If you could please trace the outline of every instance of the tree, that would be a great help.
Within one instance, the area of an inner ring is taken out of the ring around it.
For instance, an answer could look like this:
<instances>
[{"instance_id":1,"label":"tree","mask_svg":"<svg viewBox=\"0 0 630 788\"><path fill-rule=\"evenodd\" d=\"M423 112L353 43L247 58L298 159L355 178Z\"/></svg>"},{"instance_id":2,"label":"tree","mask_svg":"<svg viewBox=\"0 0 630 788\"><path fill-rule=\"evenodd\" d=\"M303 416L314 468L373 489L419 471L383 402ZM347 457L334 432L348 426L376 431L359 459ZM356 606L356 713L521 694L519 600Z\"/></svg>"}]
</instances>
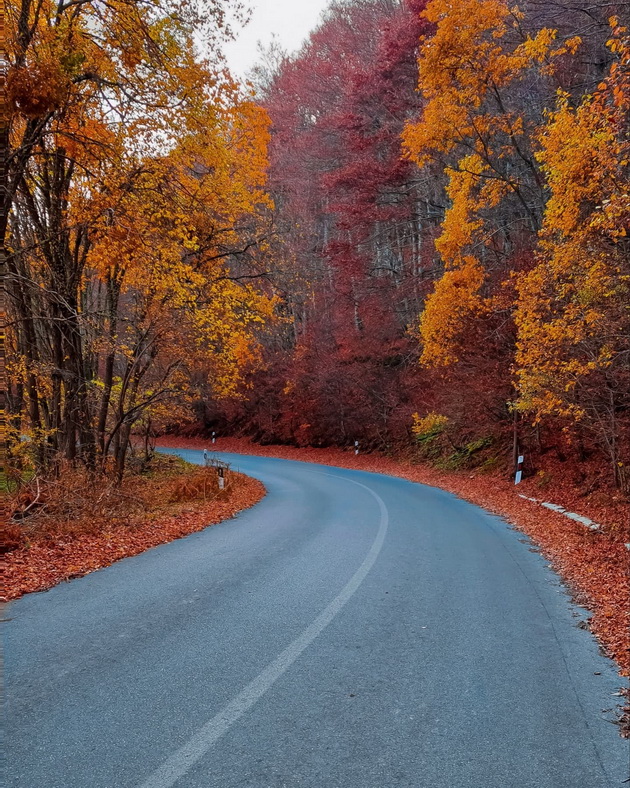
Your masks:
<instances>
[{"instance_id":1,"label":"tree","mask_svg":"<svg viewBox=\"0 0 630 788\"><path fill-rule=\"evenodd\" d=\"M437 189L419 184L412 163L402 160L400 135L406 118L417 112L416 79L416 51L423 23L418 13L424 3L414 0L402 4L381 1L333 4L319 27L295 58L281 60L263 100L272 120L269 188L274 200L280 233L274 280L283 296L282 310L286 319L266 341L266 367L256 373L245 400L228 414L232 425L245 425L259 438L309 443L349 442L360 438L364 445L387 445L393 429L399 440L406 436L413 405L408 402L414 376L406 374L417 357L416 342L407 332L421 306L427 273L420 273L432 264L423 234L434 230L440 209L431 204Z\"/></svg>"},{"instance_id":2,"label":"tree","mask_svg":"<svg viewBox=\"0 0 630 788\"><path fill-rule=\"evenodd\" d=\"M255 287L244 264L266 235L264 214L270 206L263 192L268 136L266 114L245 97L224 71L218 50L225 11L221 1L192 3L167 0L146 5L128 0L58 4L42 0L30 0L9 8L9 96L12 107L7 200L12 204L9 241L8 278L12 314L9 365L15 434L30 430L39 464L55 463L58 456L105 467L112 447L118 476L122 475L130 431L148 407L189 387L189 374L204 360L216 394L230 391L241 368L252 359L254 327L272 313L272 301ZM194 37L203 34L207 60L199 57Z\"/></svg>"},{"instance_id":3,"label":"tree","mask_svg":"<svg viewBox=\"0 0 630 788\"><path fill-rule=\"evenodd\" d=\"M629 480L625 468L630 459L630 434L627 416L630 406L630 199L628 192L630 157L630 43L626 29L613 19L613 36L608 44L615 57L609 73L593 95L586 95L574 108L565 92L560 94L556 110L549 113L548 122L540 134L541 149L538 155L550 190L541 237L537 266L519 278L516 318L518 333L516 364L520 397L518 407L538 419L549 416L586 426L596 437L609 457L617 485L627 487Z\"/></svg>"},{"instance_id":4,"label":"tree","mask_svg":"<svg viewBox=\"0 0 630 788\"><path fill-rule=\"evenodd\" d=\"M555 45L556 31L545 28L530 36L523 31L523 14L503 0L431 0L423 14L435 27L434 34L423 39L419 56L420 90L425 100L420 119L407 124L403 137L407 155L421 167L435 160L442 162L449 182L446 189L449 205L436 246L446 271L422 311L421 330L424 363L447 366L459 360L459 344L469 328L484 312L493 281L509 275L515 246L531 245L540 226L544 206L543 181L532 147L535 131L542 118L546 89L535 94L532 102L523 101L530 88L528 77L553 73L552 61L575 50L580 40L573 37L560 46Z\"/></svg>"}]
</instances>

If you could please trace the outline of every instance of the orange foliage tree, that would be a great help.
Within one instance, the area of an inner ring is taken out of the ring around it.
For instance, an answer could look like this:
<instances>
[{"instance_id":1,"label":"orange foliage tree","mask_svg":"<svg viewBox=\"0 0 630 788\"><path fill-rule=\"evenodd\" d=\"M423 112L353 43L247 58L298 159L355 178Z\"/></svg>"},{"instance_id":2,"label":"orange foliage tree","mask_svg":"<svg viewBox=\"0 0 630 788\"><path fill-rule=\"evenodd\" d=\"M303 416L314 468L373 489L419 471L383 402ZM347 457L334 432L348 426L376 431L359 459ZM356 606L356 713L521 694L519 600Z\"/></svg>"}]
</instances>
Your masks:
<instances>
[{"instance_id":1,"label":"orange foliage tree","mask_svg":"<svg viewBox=\"0 0 630 788\"><path fill-rule=\"evenodd\" d=\"M445 179L446 208L435 248L441 271L419 317L423 364L462 384L483 374L501 341L498 382L513 379L512 391L505 396L504 420L513 419L515 457L518 453L518 414L532 414L536 426L544 419L582 437L588 432L608 455L618 486L627 487L630 391L629 351L628 144L628 31L612 18L614 36L608 43L610 53L599 60L609 69L592 95L584 95L575 53L597 45L590 39L584 41L564 19L561 31L535 22L526 3L523 12L505 0L430 0L423 15L435 27L421 39L419 57L421 116L408 122L402 137L406 155L420 167L441 171ZM582 74L586 82L597 74Z\"/></svg>"},{"instance_id":2,"label":"orange foliage tree","mask_svg":"<svg viewBox=\"0 0 630 788\"><path fill-rule=\"evenodd\" d=\"M441 164L448 180L446 191L449 200L440 235L435 244L445 270L427 301L421 319L420 331L423 344L423 363L445 367L457 361L465 330L491 306L483 287L488 274L509 276L509 260L516 236L535 233L540 225L543 206L543 180L531 146L533 133L542 111L525 114L522 97L528 90L531 74L551 73L553 60L576 49L580 40L574 37L557 46L556 32L545 27L532 37L521 30L523 14L504 0L431 0L423 14L436 27L433 35L422 38L419 59L420 91L425 101L420 119L408 123L403 138L406 154L422 168L434 161Z\"/></svg>"},{"instance_id":3,"label":"orange foliage tree","mask_svg":"<svg viewBox=\"0 0 630 788\"><path fill-rule=\"evenodd\" d=\"M222 63L219 46L226 30L223 0L157 0L148 5L127 0L67 2L27 0L8 6L9 96L11 111L5 210L10 216L8 231L8 287L11 303L8 365L13 435L28 435L38 464L45 465L62 456L105 467L111 454L121 477L132 427L167 399L191 398L201 385L219 395L232 392L242 370L255 359L256 328L273 315L274 299L255 284L262 272L256 257L265 244L269 203L264 191L268 126L266 115L233 83Z\"/></svg>"},{"instance_id":4,"label":"orange foliage tree","mask_svg":"<svg viewBox=\"0 0 630 788\"><path fill-rule=\"evenodd\" d=\"M546 415L580 422L593 432L610 459L618 486L627 487L630 480L625 469L630 459L630 436L624 416L630 407L630 196L628 188L630 165L630 42L626 30L613 19L614 34L608 45L615 58L608 75L595 92L573 107L568 96L563 93L540 135L541 149L538 155L550 190L541 237L537 267L519 277L516 319L518 330L516 365L520 396L518 407L540 419Z\"/></svg>"}]
</instances>

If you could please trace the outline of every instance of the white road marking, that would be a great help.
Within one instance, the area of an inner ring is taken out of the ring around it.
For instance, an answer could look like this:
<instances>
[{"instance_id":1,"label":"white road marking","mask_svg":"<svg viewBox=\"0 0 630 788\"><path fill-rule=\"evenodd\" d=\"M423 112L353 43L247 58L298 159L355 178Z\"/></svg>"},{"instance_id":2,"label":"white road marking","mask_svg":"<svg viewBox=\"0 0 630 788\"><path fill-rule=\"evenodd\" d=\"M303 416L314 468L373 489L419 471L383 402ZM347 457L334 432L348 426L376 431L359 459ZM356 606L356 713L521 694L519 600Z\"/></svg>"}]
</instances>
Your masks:
<instances>
[{"instance_id":1,"label":"white road marking","mask_svg":"<svg viewBox=\"0 0 630 788\"><path fill-rule=\"evenodd\" d=\"M380 510L380 521L377 535L363 563L338 595L297 638L228 704L201 728L140 786L140 788L170 788L193 767L230 728L244 714L266 693L334 619L360 587L375 563L383 546L389 523L387 508L381 497L364 484L334 474L325 474L348 481L363 488L371 494L377 502Z\"/></svg>"},{"instance_id":2,"label":"white road marking","mask_svg":"<svg viewBox=\"0 0 630 788\"><path fill-rule=\"evenodd\" d=\"M591 520L591 519L573 512L568 511L562 506L555 504L538 500L538 499L519 494L519 497L538 504L544 507L561 514L571 519L580 523L593 531L602 530L602 526Z\"/></svg>"}]
</instances>

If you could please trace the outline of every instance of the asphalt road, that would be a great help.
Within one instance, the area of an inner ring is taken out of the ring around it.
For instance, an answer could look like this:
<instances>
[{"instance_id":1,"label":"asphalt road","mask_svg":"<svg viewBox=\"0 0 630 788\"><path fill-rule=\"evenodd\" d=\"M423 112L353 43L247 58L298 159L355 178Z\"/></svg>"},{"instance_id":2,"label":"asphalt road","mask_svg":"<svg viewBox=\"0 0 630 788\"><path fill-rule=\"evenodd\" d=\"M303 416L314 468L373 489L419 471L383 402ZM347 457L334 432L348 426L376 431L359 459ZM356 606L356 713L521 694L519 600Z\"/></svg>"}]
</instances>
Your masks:
<instances>
[{"instance_id":1,"label":"asphalt road","mask_svg":"<svg viewBox=\"0 0 630 788\"><path fill-rule=\"evenodd\" d=\"M17 788L399 788L600 788L621 785L628 775L629 748L610 721L620 681L612 663L601 656L590 634L577 626L585 613L571 604L558 579L523 538L499 519L443 491L388 477L281 460L231 456L229 460L268 485L268 498L238 518L40 594L29 595L5 609L6 785ZM200 452L181 451L186 460L201 461Z\"/></svg>"}]
</instances>

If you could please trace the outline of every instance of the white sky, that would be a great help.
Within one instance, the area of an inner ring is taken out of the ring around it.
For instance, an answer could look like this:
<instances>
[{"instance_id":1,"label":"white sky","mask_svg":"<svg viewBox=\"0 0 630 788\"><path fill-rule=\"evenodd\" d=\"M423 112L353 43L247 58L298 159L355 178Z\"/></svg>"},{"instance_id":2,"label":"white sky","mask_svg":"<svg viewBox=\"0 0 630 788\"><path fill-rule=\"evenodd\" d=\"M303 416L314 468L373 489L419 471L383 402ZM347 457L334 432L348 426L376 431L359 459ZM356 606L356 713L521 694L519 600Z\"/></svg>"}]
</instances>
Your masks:
<instances>
[{"instance_id":1,"label":"white sky","mask_svg":"<svg viewBox=\"0 0 630 788\"><path fill-rule=\"evenodd\" d=\"M281 44L290 52L298 49L311 30L315 27L323 10L327 7L329 0L249 0L248 4L253 10L250 22L238 32L236 41L230 42L224 48L230 69L235 76L242 77L257 61L257 43L260 39L264 46L269 43L274 33L278 36Z\"/></svg>"}]
</instances>

